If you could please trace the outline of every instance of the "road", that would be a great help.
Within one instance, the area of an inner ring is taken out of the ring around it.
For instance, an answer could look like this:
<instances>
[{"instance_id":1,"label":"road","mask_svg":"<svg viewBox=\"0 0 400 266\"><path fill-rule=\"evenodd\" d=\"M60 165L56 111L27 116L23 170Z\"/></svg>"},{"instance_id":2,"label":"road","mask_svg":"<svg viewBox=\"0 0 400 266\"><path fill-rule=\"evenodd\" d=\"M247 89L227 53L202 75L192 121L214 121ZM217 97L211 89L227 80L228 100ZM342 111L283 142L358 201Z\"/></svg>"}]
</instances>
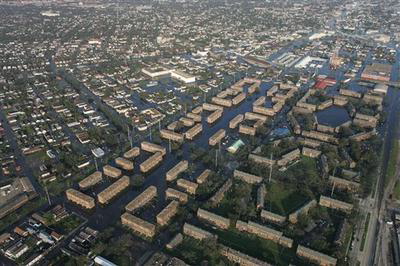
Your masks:
<instances>
[{"instance_id":1,"label":"road","mask_svg":"<svg viewBox=\"0 0 400 266\"><path fill-rule=\"evenodd\" d=\"M380 252L376 252L381 249L380 242L383 232L380 232L386 208L385 199L387 199L390 194L390 190L385 188L385 179L393 141L397 141L399 138L399 133L397 129L398 115L400 108L400 99L398 91L395 91L388 112L387 125L382 154L382 164L378 176L375 188L375 192L366 199L362 200L360 203L360 210L364 212L364 219L361 219L358 230L355 234L356 238L353 250L355 254L355 259L360 262L360 265L373 265L376 255L377 255L379 261ZM368 225L368 230L363 251L360 251L360 247L364 230L365 218L369 212L371 216Z\"/></svg>"}]
</instances>

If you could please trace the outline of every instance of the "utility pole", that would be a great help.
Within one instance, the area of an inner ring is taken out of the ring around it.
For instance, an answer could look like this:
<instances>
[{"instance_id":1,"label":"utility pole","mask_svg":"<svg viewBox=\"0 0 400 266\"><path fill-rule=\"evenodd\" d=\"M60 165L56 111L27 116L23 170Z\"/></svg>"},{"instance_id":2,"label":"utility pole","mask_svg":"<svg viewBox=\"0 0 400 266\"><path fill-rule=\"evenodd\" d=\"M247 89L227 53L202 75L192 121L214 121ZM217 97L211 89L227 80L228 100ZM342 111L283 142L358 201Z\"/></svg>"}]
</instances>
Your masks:
<instances>
[{"instance_id":1,"label":"utility pole","mask_svg":"<svg viewBox=\"0 0 400 266\"><path fill-rule=\"evenodd\" d=\"M96 171L98 171L98 166L96 156L94 159L95 161Z\"/></svg>"},{"instance_id":2,"label":"utility pole","mask_svg":"<svg viewBox=\"0 0 400 266\"><path fill-rule=\"evenodd\" d=\"M273 167L272 162L272 153L271 151L270 162L270 166L269 179L269 183L271 183L272 179L272 165Z\"/></svg>"},{"instance_id":3,"label":"utility pole","mask_svg":"<svg viewBox=\"0 0 400 266\"><path fill-rule=\"evenodd\" d=\"M51 206L51 202L47 187L46 182L45 185L45 190L47 198L49 205L50 206Z\"/></svg>"},{"instance_id":4,"label":"utility pole","mask_svg":"<svg viewBox=\"0 0 400 266\"><path fill-rule=\"evenodd\" d=\"M130 144L131 150L133 148L132 135L132 133L131 133L129 125L127 125L128 131L128 137Z\"/></svg>"}]
</instances>

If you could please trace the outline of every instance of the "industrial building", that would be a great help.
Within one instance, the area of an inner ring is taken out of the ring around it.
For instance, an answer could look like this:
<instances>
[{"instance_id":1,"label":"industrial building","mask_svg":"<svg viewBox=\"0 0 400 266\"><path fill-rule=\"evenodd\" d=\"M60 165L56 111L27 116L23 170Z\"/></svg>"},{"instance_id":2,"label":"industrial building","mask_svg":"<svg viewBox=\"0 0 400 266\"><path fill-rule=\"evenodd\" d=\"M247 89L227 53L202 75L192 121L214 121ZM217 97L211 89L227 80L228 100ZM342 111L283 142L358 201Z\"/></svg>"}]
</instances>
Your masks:
<instances>
[{"instance_id":1,"label":"industrial building","mask_svg":"<svg viewBox=\"0 0 400 266\"><path fill-rule=\"evenodd\" d=\"M115 167L109 165L105 165L103 168L103 172L105 175L115 179L120 177L122 175L122 171L119 169Z\"/></svg>"},{"instance_id":2,"label":"industrial building","mask_svg":"<svg viewBox=\"0 0 400 266\"><path fill-rule=\"evenodd\" d=\"M167 188L166 193L166 198L169 199L178 199L180 203L184 204L187 203L188 199L188 195L186 193L176 190L172 188Z\"/></svg>"},{"instance_id":3,"label":"industrial building","mask_svg":"<svg viewBox=\"0 0 400 266\"><path fill-rule=\"evenodd\" d=\"M317 251L313 250L301 245L298 245L296 253L299 256L307 259L322 266L335 266L337 263L337 259Z\"/></svg>"},{"instance_id":4,"label":"industrial building","mask_svg":"<svg viewBox=\"0 0 400 266\"><path fill-rule=\"evenodd\" d=\"M370 65L367 65L361 75L361 79L370 81L383 82L389 82L391 77L392 65L388 64L374 63Z\"/></svg>"},{"instance_id":5,"label":"industrial building","mask_svg":"<svg viewBox=\"0 0 400 266\"><path fill-rule=\"evenodd\" d=\"M171 181L175 180L178 176L178 175L182 173L188 169L189 164L187 160L182 160L166 173L166 179L167 181Z\"/></svg>"},{"instance_id":6,"label":"industrial building","mask_svg":"<svg viewBox=\"0 0 400 266\"><path fill-rule=\"evenodd\" d=\"M128 176L124 176L119 179L113 183L97 195L98 200L101 204L105 204L109 202L111 200L130 185L130 179Z\"/></svg>"},{"instance_id":7,"label":"industrial building","mask_svg":"<svg viewBox=\"0 0 400 266\"><path fill-rule=\"evenodd\" d=\"M149 187L131 201L125 206L125 210L129 212L133 213L138 209L144 206L150 202L157 197L157 188L154 186L149 186Z\"/></svg>"},{"instance_id":8,"label":"industrial building","mask_svg":"<svg viewBox=\"0 0 400 266\"><path fill-rule=\"evenodd\" d=\"M133 162L124 158L120 157L116 158L115 161L116 165L117 165L123 169L127 171L129 171L133 170L134 166Z\"/></svg>"},{"instance_id":9,"label":"industrial building","mask_svg":"<svg viewBox=\"0 0 400 266\"><path fill-rule=\"evenodd\" d=\"M178 201L172 200L156 217L157 223L162 226L167 225L172 218L172 217L176 215L178 211L179 203Z\"/></svg>"},{"instance_id":10,"label":"industrial building","mask_svg":"<svg viewBox=\"0 0 400 266\"><path fill-rule=\"evenodd\" d=\"M95 207L95 199L77 190L71 188L66 191L66 193L67 199L87 209L91 209Z\"/></svg>"},{"instance_id":11,"label":"industrial building","mask_svg":"<svg viewBox=\"0 0 400 266\"><path fill-rule=\"evenodd\" d=\"M177 180L177 185L178 187L183 189L184 190L188 193L193 195L196 194L196 191L198 187L198 184L182 178L181 178Z\"/></svg>"},{"instance_id":12,"label":"industrial building","mask_svg":"<svg viewBox=\"0 0 400 266\"><path fill-rule=\"evenodd\" d=\"M101 181L102 179L102 172L98 171L96 171L79 182L78 184L81 189L86 189L95 185Z\"/></svg>"},{"instance_id":13,"label":"industrial building","mask_svg":"<svg viewBox=\"0 0 400 266\"><path fill-rule=\"evenodd\" d=\"M183 227L183 233L188 236L192 237L196 239L201 240L212 238L217 238L217 236L209 232L199 228L193 225L186 223L185 223Z\"/></svg>"},{"instance_id":14,"label":"industrial building","mask_svg":"<svg viewBox=\"0 0 400 266\"><path fill-rule=\"evenodd\" d=\"M163 159L163 156L161 152L157 152L154 154L142 163L140 164L140 168L141 172L145 173L149 171L159 164Z\"/></svg>"},{"instance_id":15,"label":"industrial building","mask_svg":"<svg viewBox=\"0 0 400 266\"><path fill-rule=\"evenodd\" d=\"M161 152L161 153L163 157L166 153L166 148L165 148L162 146L152 143L146 141L142 141L144 142L141 142L141 149L148 152L153 153Z\"/></svg>"},{"instance_id":16,"label":"industrial building","mask_svg":"<svg viewBox=\"0 0 400 266\"><path fill-rule=\"evenodd\" d=\"M226 135L226 131L223 129L219 129L216 133L209 138L209 145L213 146L219 143Z\"/></svg>"},{"instance_id":17,"label":"industrial building","mask_svg":"<svg viewBox=\"0 0 400 266\"><path fill-rule=\"evenodd\" d=\"M156 232L156 228L153 224L143 220L129 213L125 212L125 213L121 215L121 220L122 224L127 226L134 231L145 236L149 238L153 238L154 237Z\"/></svg>"},{"instance_id":18,"label":"industrial building","mask_svg":"<svg viewBox=\"0 0 400 266\"><path fill-rule=\"evenodd\" d=\"M206 221L209 223L214 225L222 229L228 229L230 225L230 220L226 218L213 213L200 208L199 208L197 212L197 217Z\"/></svg>"}]
</instances>

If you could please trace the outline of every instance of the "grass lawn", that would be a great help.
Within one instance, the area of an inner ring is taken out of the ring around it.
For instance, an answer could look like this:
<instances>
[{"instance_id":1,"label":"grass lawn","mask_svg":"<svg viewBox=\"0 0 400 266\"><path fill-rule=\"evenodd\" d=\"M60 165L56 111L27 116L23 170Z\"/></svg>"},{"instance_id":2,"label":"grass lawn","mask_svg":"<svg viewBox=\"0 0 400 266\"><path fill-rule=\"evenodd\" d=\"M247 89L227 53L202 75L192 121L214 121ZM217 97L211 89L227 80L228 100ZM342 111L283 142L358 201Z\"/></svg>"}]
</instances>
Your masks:
<instances>
[{"instance_id":1,"label":"grass lawn","mask_svg":"<svg viewBox=\"0 0 400 266\"><path fill-rule=\"evenodd\" d=\"M396 182L396 184L393 190L393 196L396 200L400 200L400 182Z\"/></svg>"},{"instance_id":2,"label":"grass lawn","mask_svg":"<svg viewBox=\"0 0 400 266\"><path fill-rule=\"evenodd\" d=\"M390 154L390 156L387 169L385 180L385 184L386 186L395 175L396 173L399 149L399 140L395 139Z\"/></svg>"},{"instance_id":3,"label":"grass lawn","mask_svg":"<svg viewBox=\"0 0 400 266\"><path fill-rule=\"evenodd\" d=\"M275 265L287 265L291 263L297 265L302 265L301 261L297 259L294 249L288 249L281 246L271 241L259 238L253 235L241 232L234 229L228 230L209 230L218 235L218 242L222 244L237 250L251 256L267 262L272 263Z\"/></svg>"},{"instance_id":4,"label":"grass lawn","mask_svg":"<svg viewBox=\"0 0 400 266\"><path fill-rule=\"evenodd\" d=\"M20 208L1 219L0 220L0 232L7 228L10 225L16 222L22 218L30 213L32 213L37 209L41 207L42 205L46 203L46 199L40 197L30 201Z\"/></svg>"},{"instance_id":5,"label":"grass lawn","mask_svg":"<svg viewBox=\"0 0 400 266\"><path fill-rule=\"evenodd\" d=\"M57 231L65 235L69 234L72 231L79 226L83 222L82 218L81 218L74 214L71 214L71 215L59 221L52 225Z\"/></svg>"},{"instance_id":6,"label":"grass lawn","mask_svg":"<svg viewBox=\"0 0 400 266\"><path fill-rule=\"evenodd\" d=\"M265 208L274 212L281 215L287 215L302 206L306 202L308 201L308 197L301 194L293 188L292 189L289 185L285 185L281 183L274 183L267 188L266 202L266 206Z\"/></svg>"},{"instance_id":7,"label":"grass lawn","mask_svg":"<svg viewBox=\"0 0 400 266\"><path fill-rule=\"evenodd\" d=\"M371 214L369 212L368 214L365 221L364 231L363 234L360 247L360 251L363 251L364 250L364 246L365 244L368 231L369 223Z\"/></svg>"}]
</instances>

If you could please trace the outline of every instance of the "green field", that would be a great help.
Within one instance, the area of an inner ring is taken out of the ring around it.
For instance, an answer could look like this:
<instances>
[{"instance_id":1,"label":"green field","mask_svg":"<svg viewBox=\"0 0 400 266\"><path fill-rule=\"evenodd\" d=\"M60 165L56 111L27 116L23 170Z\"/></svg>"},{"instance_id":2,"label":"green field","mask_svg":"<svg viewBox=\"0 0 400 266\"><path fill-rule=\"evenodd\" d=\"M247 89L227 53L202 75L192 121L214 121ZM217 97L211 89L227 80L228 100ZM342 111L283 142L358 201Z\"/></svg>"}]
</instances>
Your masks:
<instances>
[{"instance_id":1,"label":"green field","mask_svg":"<svg viewBox=\"0 0 400 266\"><path fill-rule=\"evenodd\" d=\"M396 173L398 157L399 149L399 141L395 139L391 150L385 179L385 185L387 185L390 181L394 177Z\"/></svg>"},{"instance_id":2,"label":"green field","mask_svg":"<svg viewBox=\"0 0 400 266\"><path fill-rule=\"evenodd\" d=\"M273 183L267 190L268 192L266 198L266 209L281 215L287 215L300 207L310 199L307 196L303 195L298 191L294 188L284 184L280 183Z\"/></svg>"}]
</instances>

